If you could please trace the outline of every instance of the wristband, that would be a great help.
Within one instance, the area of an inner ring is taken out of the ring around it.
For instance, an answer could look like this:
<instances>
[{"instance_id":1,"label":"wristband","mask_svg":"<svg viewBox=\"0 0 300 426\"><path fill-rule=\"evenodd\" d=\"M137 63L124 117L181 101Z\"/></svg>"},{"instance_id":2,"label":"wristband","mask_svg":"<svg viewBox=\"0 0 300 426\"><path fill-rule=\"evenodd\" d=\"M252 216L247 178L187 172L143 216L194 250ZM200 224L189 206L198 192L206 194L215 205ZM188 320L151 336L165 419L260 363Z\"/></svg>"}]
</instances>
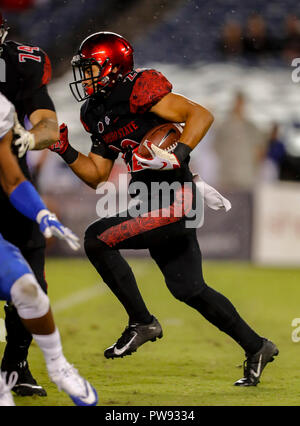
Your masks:
<instances>
[{"instance_id":1,"label":"wristband","mask_svg":"<svg viewBox=\"0 0 300 426\"><path fill-rule=\"evenodd\" d=\"M178 160L180 164L187 158L192 150L189 146L183 143L178 141L177 144L176 148L174 149L173 154L175 155Z\"/></svg>"},{"instance_id":2,"label":"wristband","mask_svg":"<svg viewBox=\"0 0 300 426\"><path fill-rule=\"evenodd\" d=\"M28 181L22 181L17 187L14 191L10 194L9 199L12 205L22 214L31 220L35 221L38 215L41 210L47 210L47 208L36 190L32 184Z\"/></svg>"},{"instance_id":3,"label":"wristband","mask_svg":"<svg viewBox=\"0 0 300 426\"><path fill-rule=\"evenodd\" d=\"M50 213L49 210L45 209L43 209L39 211L36 217L36 222L40 225L42 221L42 220L45 216L52 215L52 216L54 215Z\"/></svg>"},{"instance_id":4,"label":"wristband","mask_svg":"<svg viewBox=\"0 0 300 426\"><path fill-rule=\"evenodd\" d=\"M60 154L61 156L67 164L70 164L76 161L79 155L79 152L76 150L70 145L69 144L66 150L65 150L63 154Z\"/></svg>"}]
</instances>

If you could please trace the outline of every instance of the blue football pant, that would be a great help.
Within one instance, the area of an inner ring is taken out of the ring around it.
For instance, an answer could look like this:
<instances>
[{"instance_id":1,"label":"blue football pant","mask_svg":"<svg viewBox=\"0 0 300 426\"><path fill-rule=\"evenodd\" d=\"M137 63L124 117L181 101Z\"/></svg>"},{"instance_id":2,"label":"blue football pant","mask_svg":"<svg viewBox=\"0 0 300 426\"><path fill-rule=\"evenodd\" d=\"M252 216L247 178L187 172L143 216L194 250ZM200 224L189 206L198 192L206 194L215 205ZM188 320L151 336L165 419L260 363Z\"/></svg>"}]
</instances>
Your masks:
<instances>
[{"instance_id":1,"label":"blue football pant","mask_svg":"<svg viewBox=\"0 0 300 426\"><path fill-rule=\"evenodd\" d=\"M4 239L0 233L0 300L7 301L11 300L10 290L13 285L18 279L24 275L29 273L33 273L30 267L22 255L19 249L15 246Z\"/></svg>"}]
</instances>

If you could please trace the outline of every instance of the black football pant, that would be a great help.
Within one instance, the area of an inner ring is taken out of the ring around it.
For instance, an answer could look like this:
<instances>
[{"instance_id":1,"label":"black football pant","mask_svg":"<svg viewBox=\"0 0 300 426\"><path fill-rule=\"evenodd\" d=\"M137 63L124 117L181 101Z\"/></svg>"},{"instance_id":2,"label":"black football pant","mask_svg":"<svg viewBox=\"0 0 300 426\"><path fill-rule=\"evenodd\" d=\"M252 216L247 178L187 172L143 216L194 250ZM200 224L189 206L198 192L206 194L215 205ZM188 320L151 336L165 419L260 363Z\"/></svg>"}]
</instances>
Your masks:
<instances>
[{"instance_id":1,"label":"black football pant","mask_svg":"<svg viewBox=\"0 0 300 426\"><path fill-rule=\"evenodd\" d=\"M153 320L140 293L132 270L120 253L119 249L149 249L150 254L164 275L166 285L175 298L194 308L210 322L235 340L248 353L256 353L262 345L262 338L253 331L240 316L230 301L205 283L202 271L202 258L195 229L188 229L184 218L173 218L140 216L133 219L129 210L125 217L117 216L100 219L89 226L85 235L85 250L88 257L104 281L126 309L130 322L140 322L149 323Z\"/></svg>"},{"instance_id":2,"label":"black football pant","mask_svg":"<svg viewBox=\"0 0 300 426\"><path fill-rule=\"evenodd\" d=\"M47 293L47 285L44 274L45 260L45 240L39 229L38 225L32 221L26 218L18 212L8 203L2 204L0 214L0 223L3 224L0 231L5 239L18 247L33 271L38 282L45 293ZM5 371L9 364L14 364L27 359L28 350L32 341L32 336L26 329L21 321L15 308L11 303L5 306L5 323L7 334L6 338L7 342L5 349L1 367Z\"/></svg>"}]
</instances>

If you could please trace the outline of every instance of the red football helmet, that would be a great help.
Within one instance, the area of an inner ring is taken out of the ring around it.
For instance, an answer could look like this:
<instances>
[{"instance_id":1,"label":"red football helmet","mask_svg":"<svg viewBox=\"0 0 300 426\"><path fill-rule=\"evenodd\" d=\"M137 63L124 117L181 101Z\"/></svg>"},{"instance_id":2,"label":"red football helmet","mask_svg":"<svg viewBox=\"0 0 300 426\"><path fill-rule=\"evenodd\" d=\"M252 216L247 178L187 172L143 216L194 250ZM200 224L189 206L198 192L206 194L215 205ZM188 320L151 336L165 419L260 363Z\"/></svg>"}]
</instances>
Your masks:
<instances>
[{"instance_id":1,"label":"red football helmet","mask_svg":"<svg viewBox=\"0 0 300 426\"><path fill-rule=\"evenodd\" d=\"M0 45L3 44L8 33L9 27L7 26L7 22L3 17L2 13L0 11Z\"/></svg>"},{"instance_id":2,"label":"red football helmet","mask_svg":"<svg viewBox=\"0 0 300 426\"><path fill-rule=\"evenodd\" d=\"M77 101L82 101L92 96L99 94L104 94L108 93L118 80L128 73L133 69L133 49L129 42L120 35L110 32L98 32L86 38L81 44L77 55L73 57L71 64L73 68L74 81L70 85L72 93ZM99 71L95 72L95 65Z\"/></svg>"}]
</instances>

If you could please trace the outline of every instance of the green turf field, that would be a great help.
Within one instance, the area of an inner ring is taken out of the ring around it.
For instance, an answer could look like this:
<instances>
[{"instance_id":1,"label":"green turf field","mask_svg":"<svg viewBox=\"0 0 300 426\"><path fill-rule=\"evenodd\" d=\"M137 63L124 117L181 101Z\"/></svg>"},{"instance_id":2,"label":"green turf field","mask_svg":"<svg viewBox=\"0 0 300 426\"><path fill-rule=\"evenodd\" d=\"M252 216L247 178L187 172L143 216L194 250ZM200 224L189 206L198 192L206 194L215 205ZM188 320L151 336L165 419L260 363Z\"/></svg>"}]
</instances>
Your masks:
<instances>
[{"instance_id":1,"label":"green turf field","mask_svg":"<svg viewBox=\"0 0 300 426\"><path fill-rule=\"evenodd\" d=\"M240 313L260 334L269 338L278 345L280 352L274 363L268 365L263 374L261 384L256 388L235 388L233 382L242 377L243 352L237 344L206 321L195 311L174 299L166 288L159 270L149 260L130 260L149 310L160 320L164 330L164 338L154 343L147 343L131 356L122 359L106 360L103 355L104 349L116 341L125 327L127 319L122 307L102 282L87 260L48 260L46 269L49 292L57 323L61 332L65 355L95 387L99 391L100 404L106 406L158 406L275 405L300 405L300 369L299 365L300 343L292 342L293 319L300 317L300 269L276 269L254 267L247 264L205 262L204 272L207 283L228 297ZM14 397L17 406L49 406L72 405L68 397L57 389L48 379L43 358L38 347L33 343L29 358L33 374L49 393L47 398ZM0 343L1 356L5 343ZM0 318L4 317L1 303Z\"/></svg>"}]
</instances>

